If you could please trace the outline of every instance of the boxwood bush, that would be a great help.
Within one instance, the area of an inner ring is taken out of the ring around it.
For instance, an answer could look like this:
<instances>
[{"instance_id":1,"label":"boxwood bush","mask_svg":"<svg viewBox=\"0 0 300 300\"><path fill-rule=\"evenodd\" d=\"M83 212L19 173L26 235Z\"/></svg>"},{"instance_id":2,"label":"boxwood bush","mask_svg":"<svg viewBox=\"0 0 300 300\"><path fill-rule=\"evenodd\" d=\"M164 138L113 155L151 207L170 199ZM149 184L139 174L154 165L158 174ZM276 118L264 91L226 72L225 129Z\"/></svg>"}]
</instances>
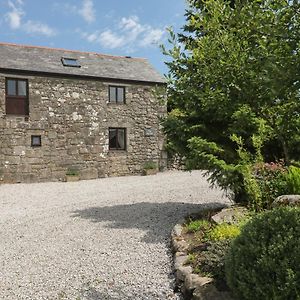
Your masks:
<instances>
[{"instance_id":1,"label":"boxwood bush","mask_svg":"<svg viewBox=\"0 0 300 300\"><path fill-rule=\"evenodd\" d=\"M228 253L225 261L226 281L236 298L242 300L252 299L261 300L275 300L300 299L300 208L293 208L282 207L262 213L257 215L242 228L241 233L234 241Z\"/></svg>"}]
</instances>

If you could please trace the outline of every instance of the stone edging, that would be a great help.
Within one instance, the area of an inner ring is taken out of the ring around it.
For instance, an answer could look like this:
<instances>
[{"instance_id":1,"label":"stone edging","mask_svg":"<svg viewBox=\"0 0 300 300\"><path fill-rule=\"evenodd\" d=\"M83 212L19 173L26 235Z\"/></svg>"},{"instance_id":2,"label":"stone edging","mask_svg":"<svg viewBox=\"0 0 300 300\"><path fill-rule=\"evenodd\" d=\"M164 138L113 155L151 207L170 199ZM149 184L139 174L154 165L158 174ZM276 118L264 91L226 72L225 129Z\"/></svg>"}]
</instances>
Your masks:
<instances>
[{"instance_id":1,"label":"stone edging","mask_svg":"<svg viewBox=\"0 0 300 300\"><path fill-rule=\"evenodd\" d=\"M217 290L213 282L213 279L208 277L202 277L196 274L192 274L192 267L185 264L188 258L188 243L183 239L182 234L184 221L180 222L173 229L171 235L171 240L172 246L174 253L174 265L175 271L176 283L186 299L197 300L232 300L228 292L221 292Z\"/></svg>"}]
</instances>

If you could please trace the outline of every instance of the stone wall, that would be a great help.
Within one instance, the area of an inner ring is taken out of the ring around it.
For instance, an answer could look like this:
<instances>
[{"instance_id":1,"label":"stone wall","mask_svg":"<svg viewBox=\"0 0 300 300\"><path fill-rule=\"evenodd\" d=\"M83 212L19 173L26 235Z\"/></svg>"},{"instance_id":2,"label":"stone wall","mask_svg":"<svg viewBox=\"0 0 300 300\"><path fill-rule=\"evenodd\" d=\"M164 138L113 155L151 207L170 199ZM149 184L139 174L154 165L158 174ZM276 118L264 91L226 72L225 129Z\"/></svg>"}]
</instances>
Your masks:
<instances>
[{"instance_id":1,"label":"stone wall","mask_svg":"<svg viewBox=\"0 0 300 300\"><path fill-rule=\"evenodd\" d=\"M163 151L163 136L160 129L159 120L166 110L155 97L153 91L156 87L137 84L119 84L115 82L103 82L95 80L68 79L30 76L16 76L0 74L0 182L32 182L64 180L68 168L76 168L80 174L80 179L89 179L107 176L119 176L133 174L140 174L143 164L147 161L152 160L164 167L166 160ZM29 119L5 114L5 77L16 77L29 79ZM109 151L108 127L127 127L127 151ZM108 88L109 84L126 86L126 104L116 104L108 103ZM42 135L42 147L31 147L31 135Z\"/></svg>"}]
</instances>

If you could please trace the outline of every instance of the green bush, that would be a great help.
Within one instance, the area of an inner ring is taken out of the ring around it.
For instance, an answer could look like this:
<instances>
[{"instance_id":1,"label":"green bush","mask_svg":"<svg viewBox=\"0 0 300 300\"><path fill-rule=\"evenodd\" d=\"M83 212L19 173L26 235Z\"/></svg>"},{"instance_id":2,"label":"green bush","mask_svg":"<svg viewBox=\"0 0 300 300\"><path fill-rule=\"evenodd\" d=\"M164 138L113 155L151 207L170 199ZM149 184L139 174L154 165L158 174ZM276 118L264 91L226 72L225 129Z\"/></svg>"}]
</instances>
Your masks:
<instances>
[{"instance_id":1,"label":"green bush","mask_svg":"<svg viewBox=\"0 0 300 300\"><path fill-rule=\"evenodd\" d=\"M69 176L77 176L79 175L79 171L78 168L74 167L69 167L66 172L66 175Z\"/></svg>"},{"instance_id":2,"label":"green bush","mask_svg":"<svg viewBox=\"0 0 300 300\"><path fill-rule=\"evenodd\" d=\"M153 161L147 161L143 166L143 168L144 170L157 169L157 164Z\"/></svg>"},{"instance_id":3,"label":"green bush","mask_svg":"<svg viewBox=\"0 0 300 300\"><path fill-rule=\"evenodd\" d=\"M283 162L272 162L268 163L264 163L258 164L254 166L254 171L255 175L254 175L259 187L261 196L261 209L269 209L274 201L277 197L286 193L287 187L287 183L286 178L287 170L283 163Z\"/></svg>"},{"instance_id":4,"label":"green bush","mask_svg":"<svg viewBox=\"0 0 300 300\"><path fill-rule=\"evenodd\" d=\"M288 173L286 174L287 192L289 194L300 194L300 169L299 167L291 166L288 169Z\"/></svg>"},{"instance_id":5,"label":"green bush","mask_svg":"<svg viewBox=\"0 0 300 300\"><path fill-rule=\"evenodd\" d=\"M207 247L206 251L204 251L198 256L196 268L199 270L202 275L206 275L211 276L215 279L217 287L221 289L225 284L225 258L228 251L232 242L232 239L225 239L218 241L211 244Z\"/></svg>"},{"instance_id":6,"label":"green bush","mask_svg":"<svg viewBox=\"0 0 300 300\"><path fill-rule=\"evenodd\" d=\"M250 300L254 299L259 300L277 300L300 299L300 208L288 208L284 207L262 213L255 216L241 229L241 233L234 241L225 260L226 279L228 284L236 298L242 300Z\"/></svg>"}]
</instances>

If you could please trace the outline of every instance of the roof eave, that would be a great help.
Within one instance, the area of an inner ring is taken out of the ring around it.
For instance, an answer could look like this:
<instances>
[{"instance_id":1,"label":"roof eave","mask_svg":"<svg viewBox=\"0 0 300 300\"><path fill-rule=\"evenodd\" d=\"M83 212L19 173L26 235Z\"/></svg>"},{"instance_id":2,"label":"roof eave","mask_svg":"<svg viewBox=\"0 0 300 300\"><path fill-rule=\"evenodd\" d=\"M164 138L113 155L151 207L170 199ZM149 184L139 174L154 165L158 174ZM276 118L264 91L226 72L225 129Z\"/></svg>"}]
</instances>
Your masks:
<instances>
[{"instance_id":1,"label":"roof eave","mask_svg":"<svg viewBox=\"0 0 300 300\"><path fill-rule=\"evenodd\" d=\"M17 75L22 75L37 76L46 77L67 78L74 78L86 80L97 80L107 82L116 82L125 83L153 85L166 85L166 81L151 81L143 80L129 79L117 78L105 77L88 75L70 74L66 73L48 72L29 70L19 69L5 68L1 68L0 66L0 71L4 73L12 74Z\"/></svg>"}]
</instances>

